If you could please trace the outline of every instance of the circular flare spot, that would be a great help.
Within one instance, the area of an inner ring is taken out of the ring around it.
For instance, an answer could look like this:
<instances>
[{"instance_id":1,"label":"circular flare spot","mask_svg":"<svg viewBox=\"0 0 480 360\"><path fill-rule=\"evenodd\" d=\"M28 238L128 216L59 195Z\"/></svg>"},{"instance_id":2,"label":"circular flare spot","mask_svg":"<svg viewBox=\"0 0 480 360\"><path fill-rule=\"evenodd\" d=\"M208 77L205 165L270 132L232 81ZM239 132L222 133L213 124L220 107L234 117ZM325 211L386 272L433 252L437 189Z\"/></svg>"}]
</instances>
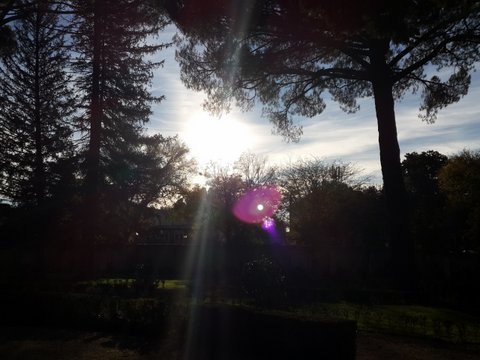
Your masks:
<instances>
[{"instance_id":1,"label":"circular flare spot","mask_svg":"<svg viewBox=\"0 0 480 360\"><path fill-rule=\"evenodd\" d=\"M273 186L263 186L251 189L241 196L235 204L233 210L234 215L240 220L247 223L251 223L262 224L264 219L267 217L271 217L279 207L281 200L281 194L277 188Z\"/></svg>"}]
</instances>

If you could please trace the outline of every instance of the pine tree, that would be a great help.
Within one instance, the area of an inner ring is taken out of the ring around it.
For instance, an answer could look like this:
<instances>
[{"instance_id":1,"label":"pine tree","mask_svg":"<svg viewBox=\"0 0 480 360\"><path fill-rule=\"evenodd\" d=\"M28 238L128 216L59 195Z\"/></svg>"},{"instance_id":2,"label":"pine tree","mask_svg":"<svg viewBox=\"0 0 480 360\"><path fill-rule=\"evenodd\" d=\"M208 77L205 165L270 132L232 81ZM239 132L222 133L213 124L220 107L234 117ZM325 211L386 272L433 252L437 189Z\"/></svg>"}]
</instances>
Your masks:
<instances>
[{"instance_id":1,"label":"pine tree","mask_svg":"<svg viewBox=\"0 0 480 360\"><path fill-rule=\"evenodd\" d=\"M74 49L78 55L74 62L74 68L78 74L78 87L81 92L85 112L80 116L79 121L86 135L83 151L84 162L85 214L86 232L83 237L89 243L100 237L99 220L107 207L115 207L112 203L106 205L106 192L118 192L137 165L135 160L143 145L143 126L149 119L151 112L150 106L152 102L161 101L163 97L153 97L148 90L153 74L153 70L163 63L146 60L146 56L153 54L166 45L161 44L151 45L148 41L161 30L167 23L151 1L135 1L93 0L76 2L77 22L74 38Z\"/></svg>"},{"instance_id":2,"label":"pine tree","mask_svg":"<svg viewBox=\"0 0 480 360\"><path fill-rule=\"evenodd\" d=\"M386 1L318 0L314 1L260 0L245 2L226 0L162 0L169 12L185 36L178 38L179 48L177 55L182 73L181 78L187 87L208 93L207 109L217 113L228 109L233 100L247 110L257 101L264 105L264 110L278 133L297 141L303 130L294 123L299 116L312 118L322 113L326 106L325 97L338 102L342 110L350 113L359 110L357 99L371 97L375 106L379 139L380 160L383 178L388 226L388 241L392 253L391 274L398 288L410 289L415 287L415 250L410 234L407 198L402 174L394 103L410 90L421 95L420 115L423 120L433 123L439 110L460 100L468 91L471 73L480 59L480 3L475 0L448 1L430 0L418 1L408 0Z\"/></svg>"},{"instance_id":3,"label":"pine tree","mask_svg":"<svg viewBox=\"0 0 480 360\"><path fill-rule=\"evenodd\" d=\"M75 103L70 84L71 77L67 73L69 56L65 48L65 39L58 27L59 19L54 13L59 10L59 5L53 5L47 1L39 1L32 12L15 24L14 29L16 34L17 50L8 56L3 57L0 68L0 195L17 205L41 205L45 199L51 197L62 176L62 163L72 156L73 150L71 121L73 116Z\"/></svg>"}]
</instances>

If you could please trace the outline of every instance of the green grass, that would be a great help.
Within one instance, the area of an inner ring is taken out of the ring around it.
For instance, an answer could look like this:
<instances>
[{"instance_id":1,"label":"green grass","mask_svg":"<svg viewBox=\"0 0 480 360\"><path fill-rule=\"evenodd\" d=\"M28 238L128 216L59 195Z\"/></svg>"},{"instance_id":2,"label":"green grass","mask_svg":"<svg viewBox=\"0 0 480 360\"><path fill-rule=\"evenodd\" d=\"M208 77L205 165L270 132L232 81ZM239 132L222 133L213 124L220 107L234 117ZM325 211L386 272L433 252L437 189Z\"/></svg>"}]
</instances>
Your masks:
<instances>
[{"instance_id":1,"label":"green grass","mask_svg":"<svg viewBox=\"0 0 480 360\"><path fill-rule=\"evenodd\" d=\"M186 289L188 285L188 284L186 281L182 280L165 280L164 288L163 285L160 281L159 285L159 288L172 289Z\"/></svg>"},{"instance_id":2,"label":"green grass","mask_svg":"<svg viewBox=\"0 0 480 360\"><path fill-rule=\"evenodd\" d=\"M355 320L359 329L368 331L420 337L446 341L452 343L467 343L480 345L480 317L449 309L414 305L363 305L345 302L336 303L321 303L291 308L287 311L294 316L305 318L321 318L325 319L332 318ZM91 288L114 287L132 287L136 279L100 279L95 281L85 282L84 286ZM172 290L180 290L187 289L188 284L185 280L171 280L158 281L157 288L160 292ZM204 299L199 302L224 303L246 305L243 300L227 298L223 299L216 297L212 299Z\"/></svg>"},{"instance_id":3,"label":"green grass","mask_svg":"<svg viewBox=\"0 0 480 360\"><path fill-rule=\"evenodd\" d=\"M112 286L123 286L130 287L134 285L136 279L130 278L103 278L101 279L81 282L77 284L80 285L91 287ZM188 282L183 280L161 280L159 279L157 283L157 289L186 289L188 285Z\"/></svg>"}]
</instances>

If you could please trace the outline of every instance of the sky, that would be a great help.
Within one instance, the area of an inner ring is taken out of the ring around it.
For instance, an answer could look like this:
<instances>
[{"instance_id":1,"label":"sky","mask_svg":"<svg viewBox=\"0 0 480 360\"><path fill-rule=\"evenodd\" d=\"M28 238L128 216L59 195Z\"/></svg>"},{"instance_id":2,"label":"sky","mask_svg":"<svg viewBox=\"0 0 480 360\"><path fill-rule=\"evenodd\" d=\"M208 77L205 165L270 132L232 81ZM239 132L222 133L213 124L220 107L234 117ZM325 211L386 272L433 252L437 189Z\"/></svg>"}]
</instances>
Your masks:
<instances>
[{"instance_id":1,"label":"sky","mask_svg":"<svg viewBox=\"0 0 480 360\"><path fill-rule=\"evenodd\" d=\"M173 46L157 54L158 58L165 61L164 66L155 71L152 87L153 96L166 96L164 101L153 106L153 114L147 128L149 133L159 133L169 136L177 135L190 147L192 156L197 159L200 172L210 160L225 165L234 162L243 152L247 151L267 157L270 164L281 165L298 159L315 157L330 161L339 160L352 163L360 170L362 176L368 176L372 184L380 185L382 181L379 156L378 135L373 98L359 99L360 110L353 114L344 113L335 102L327 101L327 106L323 113L313 118L296 118L297 123L303 127L303 135L298 143L286 143L281 136L271 134L273 127L261 113L261 104L257 104L250 112L243 112L234 106L229 114L220 118L214 117L203 111L202 106L205 94L187 89L181 82L179 67L175 60L175 47ZM451 155L465 149L480 149L480 73L474 71L469 94L456 103L440 111L435 124L427 124L418 117L421 96L408 94L395 104L397 129L402 159L406 153L435 150L446 155ZM162 33L161 40L169 42L176 30L172 25Z\"/></svg>"}]
</instances>

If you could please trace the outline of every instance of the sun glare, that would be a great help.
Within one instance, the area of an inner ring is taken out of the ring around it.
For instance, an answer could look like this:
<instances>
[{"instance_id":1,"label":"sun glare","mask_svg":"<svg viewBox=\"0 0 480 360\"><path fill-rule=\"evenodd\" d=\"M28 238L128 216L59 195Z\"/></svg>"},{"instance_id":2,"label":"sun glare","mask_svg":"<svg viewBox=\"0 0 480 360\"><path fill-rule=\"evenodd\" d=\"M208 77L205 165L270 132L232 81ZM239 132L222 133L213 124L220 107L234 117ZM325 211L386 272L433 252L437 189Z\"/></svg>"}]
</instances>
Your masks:
<instances>
[{"instance_id":1,"label":"sun glare","mask_svg":"<svg viewBox=\"0 0 480 360\"><path fill-rule=\"evenodd\" d=\"M250 133L246 125L231 116L213 117L203 112L198 112L189 117L186 122L183 133L183 139L189 147L192 155L196 158L200 165L204 165L211 161L217 162L221 164L231 163L238 159L241 153L249 149L253 144L253 134Z\"/></svg>"}]
</instances>

